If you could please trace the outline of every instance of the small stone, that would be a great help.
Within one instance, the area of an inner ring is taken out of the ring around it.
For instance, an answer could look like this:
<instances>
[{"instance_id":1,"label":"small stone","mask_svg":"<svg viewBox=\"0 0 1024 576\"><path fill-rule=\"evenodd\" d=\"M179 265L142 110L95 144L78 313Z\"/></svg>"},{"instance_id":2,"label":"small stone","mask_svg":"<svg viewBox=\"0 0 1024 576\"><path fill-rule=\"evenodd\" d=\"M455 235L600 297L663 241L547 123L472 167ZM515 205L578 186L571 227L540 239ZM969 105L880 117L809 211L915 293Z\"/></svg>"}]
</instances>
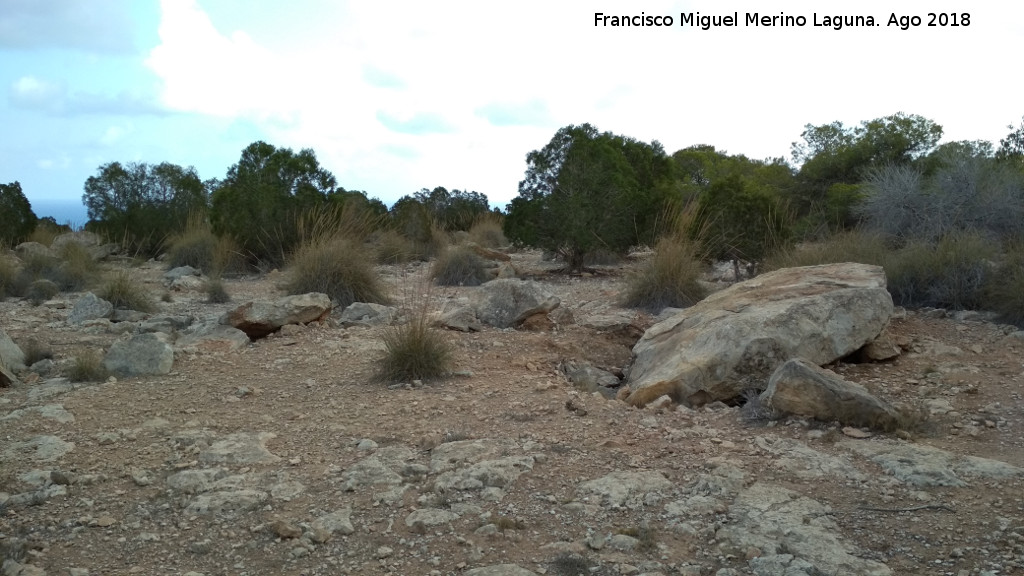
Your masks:
<instances>
[{"instance_id":1,"label":"small stone","mask_svg":"<svg viewBox=\"0 0 1024 576\"><path fill-rule=\"evenodd\" d=\"M378 449L378 444L374 441L370 439L363 439L357 444L357 449L363 451L372 451Z\"/></svg>"},{"instance_id":2,"label":"small stone","mask_svg":"<svg viewBox=\"0 0 1024 576\"><path fill-rule=\"evenodd\" d=\"M845 427L842 429L842 433L847 436L852 438L863 439L870 438L872 434L857 428L851 427Z\"/></svg>"},{"instance_id":3,"label":"small stone","mask_svg":"<svg viewBox=\"0 0 1024 576\"><path fill-rule=\"evenodd\" d=\"M272 531L279 537L283 539L292 539L302 537L302 530L297 526L283 519L277 519L271 525Z\"/></svg>"},{"instance_id":4,"label":"small stone","mask_svg":"<svg viewBox=\"0 0 1024 576\"><path fill-rule=\"evenodd\" d=\"M104 514L96 520L96 525L104 528L109 527L116 523L116 519L108 514Z\"/></svg>"},{"instance_id":5,"label":"small stone","mask_svg":"<svg viewBox=\"0 0 1024 576\"><path fill-rule=\"evenodd\" d=\"M384 559L390 557L393 553L393 549L389 547L385 546L379 546L375 552L375 558L380 559Z\"/></svg>"}]
</instances>

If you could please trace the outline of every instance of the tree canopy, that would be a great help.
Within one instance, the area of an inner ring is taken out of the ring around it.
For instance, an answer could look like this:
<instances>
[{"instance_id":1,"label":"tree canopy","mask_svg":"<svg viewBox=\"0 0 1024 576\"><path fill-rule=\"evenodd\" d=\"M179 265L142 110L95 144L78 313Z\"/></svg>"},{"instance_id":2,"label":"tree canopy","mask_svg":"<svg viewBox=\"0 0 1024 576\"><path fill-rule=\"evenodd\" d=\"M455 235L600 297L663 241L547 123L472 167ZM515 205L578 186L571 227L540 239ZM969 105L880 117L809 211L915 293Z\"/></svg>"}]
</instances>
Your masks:
<instances>
[{"instance_id":1,"label":"tree canopy","mask_svg":"<svg viewBox=\"0 0 1024 576\"><path fill-rule=\"evenodd\" d=\"M85 183L83 198L90 220L87 227L107 234L126 243L138 252L153 255L169 235L184 229L190 214L206 212L208 191L193 167L186 168L165 162L157 165L112 162L99 167L96 175L88 178Z\"/></svg>"},{"instance_id":2,"label":"tree canopy","mask_svg":"<svg viewBox=\"0 0 1024 576\"><path fill-rule=\"evenodd\" d=\"M27 198L24 194L19 181L6 184L0 184L0 242L14 245L21 242L32 232L36 225L37 219Z\"/></svg>"},{"instance_id":3,"label":"tree canopy","mask_svg":"<svg viewBox=\"0 0 1024 576\"><path fill-rule=\"evenodd\" d=\"M546 146L527 155L527 171L519 186L519 195L507 206L506 233L515 242L534 245L563 254L569 270L581 270L586 254L598 250L622 252L638 242L642 234L652 226L673 188L673 165L658 142L646 143L607 132L600 132L590 124L561 128Z\"/></svg>"}]
</instances>

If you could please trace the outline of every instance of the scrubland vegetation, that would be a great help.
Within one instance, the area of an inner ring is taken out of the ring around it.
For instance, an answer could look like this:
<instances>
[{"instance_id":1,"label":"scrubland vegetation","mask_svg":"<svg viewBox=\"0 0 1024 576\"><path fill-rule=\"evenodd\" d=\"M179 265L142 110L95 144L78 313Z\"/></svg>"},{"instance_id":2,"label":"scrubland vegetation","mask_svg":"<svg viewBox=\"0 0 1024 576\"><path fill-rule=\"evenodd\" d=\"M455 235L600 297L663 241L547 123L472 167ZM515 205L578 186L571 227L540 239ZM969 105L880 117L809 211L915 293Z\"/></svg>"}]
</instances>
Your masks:
<instances>
[{"instance_id":1,"label":"scrubland vegetation","mask_svg":"<svg viewBox=\"0 0 1024 576\"><path fill-rule=\"evenodd\" d=\"M690 305L705 295L700 276L713 260L733 261L737 278L774 268L842 261L873 263L885 267L893 299L900 305L990 309L1017 323L1024 321L1024 126L1013 127L998 144L982 141L942 142L943 128L935 122L917 115L899 113L849 126L839 122L807 127L792 146L792 158L753 159L700 144L668 154L657 140L649 143L584 124L560 128L546 145L529 153L518 195L502 211L492 209L485 194L437 187L406 195L389 208L363 191L345 190L309 149L295 151L258 141L245 148L223 178L202 180L194 169L167 164L107 163L85 182L83 199L91 219L85 228L121 245L124 254L145 258L165 254L168 266L191 265L212 278L284 268L289 275L288 292L324 291L339 303L388 301L372 265L432 260L432 278L441 285L474 285L489 279L470 243L486 249L538 248L561 256L568 274L625 258L633 249L649 247L654 254L634 268L624 302L643 309ZM60 251L22 255L22 265L0 260L0 293L45 301L54 291L103 287L105 281L94 260L77 244L66 244ZM47 247L66 227L34 215L18 181L0 186L0 242L11 248L27 240ZM226 299L218 283L210 281L210 301Z\"/></svg>"}]
</instances>

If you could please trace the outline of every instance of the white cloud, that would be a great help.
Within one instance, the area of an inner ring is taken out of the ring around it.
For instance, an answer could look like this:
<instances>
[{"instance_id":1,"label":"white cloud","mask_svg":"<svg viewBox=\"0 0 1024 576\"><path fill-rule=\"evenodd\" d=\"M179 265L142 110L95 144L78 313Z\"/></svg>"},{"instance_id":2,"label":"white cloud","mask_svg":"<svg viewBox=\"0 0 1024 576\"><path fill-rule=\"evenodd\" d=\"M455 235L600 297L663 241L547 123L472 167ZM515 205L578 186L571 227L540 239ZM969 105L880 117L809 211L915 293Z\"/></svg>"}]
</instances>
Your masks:
<instances>
[{"instance_id":1,"label":"white cloud","mask_svg":"<svg viewBox=\"0 0 1024 576\"><path fill-rule=\"evenodd\" d=\"M1021 43L1021 7L980 0L972 6L976 20L970 28L950 29L825 28L633 29L594 28L592 5L529 0L511 5L462 1L325 3L307 13L307 27L293 25L295 5L280 5L290 23L271 36L267 26L242 30L210 17L194 0L162 0L159 44L146 63L163 81L163 103L177 110L256 121L279 146L312 147L345 188L362 188L389 201L423 187L477 189L502 204L515 195L527 151L542 147L561 125L585 123L645 140L659 139L669 151L701 142L754 157L785 155L805 124L841 120L850 124L900 111L922 114L946 126L949 138L999 138L1005 125L1021 116L1000 95L1016 94L1017 78L994 57L980 55L964 46L985 47L987 54L1014 54ZM926 14L933 5L916 0L893 5L876 1L821 8L820 3L789 0L771 9L789 14L872 14L883 20L892 11ZM717 5L650 0L642 5L622 0L611 0L599 10L617 14L672 14L677 20L680 11L726 12ZM727 12L764 11L764 3L738 0ZM268 8L262 16L285 19Z\"/></svg>"}]
</instances>

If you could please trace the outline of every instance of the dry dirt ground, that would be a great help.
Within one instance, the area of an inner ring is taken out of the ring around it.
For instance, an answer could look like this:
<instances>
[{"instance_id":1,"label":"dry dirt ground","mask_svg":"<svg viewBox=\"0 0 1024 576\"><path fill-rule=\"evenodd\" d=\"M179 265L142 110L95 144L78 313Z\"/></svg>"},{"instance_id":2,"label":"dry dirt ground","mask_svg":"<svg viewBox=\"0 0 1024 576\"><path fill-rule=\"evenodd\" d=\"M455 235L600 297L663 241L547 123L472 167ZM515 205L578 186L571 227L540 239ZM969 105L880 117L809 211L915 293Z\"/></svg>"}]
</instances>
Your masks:
<instances>
[{"instance_id":1,"label":"dry dirt ground","mask_svg":"<svg viewBox=\"0 0 1024 576\"><path fill-rule=\"evenodd\" d=\"M783 569L755 572L749 559L768 553L764 546L738 544L727 533L758 515L740 506L758 485L790 490L812 502L802 524L823 527L851 557L887 566L893 574L1024 574L1024 476L972 477L947 460L955 486L909 483L858 450L858 446L924 446L1024 467L1023 341L1010 335L1015 329L975 318L910 311L890 325L906 352L890 363L832 365L834 371L892 401L927 403L934 414L926 426L912 434L850 438L835 424L792 419L748 421L740 407L639 409L574 388L559 368L565 360L587 360L612 371L626 367L637 334L605 334L573 323L535 332L486 328L478 333L440 332L455 345L456 374L424 385L392 387L372 381L381 350L380 328L312 325L262 339L233 352L209 347L176 355L170 375L71 385L43 378L0 390L0 549L10 571L51 574L255 575L260 574L460 574L498 564L515 564L536 574L573 574L572 552L587 558L591 574L783 574ZM72 328L65 321L77 294L62 294L57 301L35 308L26 301L0 302L0 326L19 344L34 339L50 345L60 367L82 347L105 349L117 338L116 327ZM557 275L534 251L514 255L515 265L562 299L578 320L599 312L631 312L642 329L654 318L617 306L631 262L584 276ZM273 275L226 281L232 304L205 304L202 292L173 293L172 301L159 303L160 313L212 317L248 300L279 297ZM399 299L423 286L426 264L379 268ZM163 291L160 265L152 261L135 269L136 276L157 298ZM476 288L434 288L431 295L436 308ZM786 528L775 552L800 554L799 535ZM858 569L840 566L829 572L810 567L785 574L855 574Z\"/></svg>"}]
</instances>

